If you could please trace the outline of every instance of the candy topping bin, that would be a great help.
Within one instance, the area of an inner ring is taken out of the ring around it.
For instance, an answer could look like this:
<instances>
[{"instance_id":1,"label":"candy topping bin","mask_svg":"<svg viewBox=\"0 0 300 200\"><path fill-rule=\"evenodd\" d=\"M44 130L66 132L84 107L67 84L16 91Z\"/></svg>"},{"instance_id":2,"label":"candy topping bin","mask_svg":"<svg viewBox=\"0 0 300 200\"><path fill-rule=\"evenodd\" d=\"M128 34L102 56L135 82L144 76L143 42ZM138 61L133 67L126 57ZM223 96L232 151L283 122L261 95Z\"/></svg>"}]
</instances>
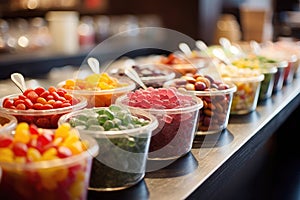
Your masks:
<instances>
[{"instance_id":1,"label":"candy topping bin","mask_svg":"<svg viewBox=\"0 0 300 200\"><path fill-rule=\"evenodd\" d=\"M0 183L0 199L20 199L24 200L41 199L62 199L66 200L81 199L86 199L87 195L88 183L90 176L92 161L93 157L97 155L99 149L95 140L91 137L78 133L75 129L70 129L70 126L63 125L54 130L37 128L35 125L22 122L17 125L14 134L10 133L0 136L2 146L0 149L0 168L2 168L2 179Z\"/></svg>"},{"instance_id":2,"label":"candy topping bin","mask_svg":"<svg viewBox=\"0 0 300 200\"><path fill-rule=\"evenodd\" d=\"M99 155L94 159L92 167L91 177L89 185L89 190L98 191L110 191L121 190L133 186L143 179L145 174L146 162L149 148L149 144L152 131L157 127L158 123L156 118L149 113L138 110L128 110L112 104L110 107L101 107L85 109L65 115L60 119L59 123L63 123L68 122L71 126L76 128L80 132L95 138L100 148Z\"/></svg>"},{"instance_id":3,"label":"candy topping bin","mask_svg":"<svg viewBox=\"0 0 300 200\"><path fill-rule=\"evenodd\" d=\"M194 74L196 75L184 76L180 77L182 78L172 80L165 83L164 87L170 88L168 87L185 88L186 92L196 96L203 101L203 107L200 109L197 134L201 135L218 133L227 127L233 95L236 90L236 86L233 84L226 84L222 82L214 81L214 79L207 75Z\"/></svg>"},{"instance_id":4,"label":"candy topping bin","mask_svg":"<svg viewBox=\"0 0 300 200\"><path fill-rule=\"evenodd\" d=\"M159 126L152 132L148 157L149 160L173 160L183 156L191 150L194 137L197 129L199 109L203 107L203 102L195 96L186 93L182 93L175 88L147 88L147 90L140 89L122 96L116 100L116 104L117 104L123 107L127 107L134 110L141 110L153 114L158 120Z\"/></svg>"},{"instance_id":5,"label":"candy topping bin","mask_svg":"<svg viewBox=\"0 0 300 200\"><path fill-rule=\"evenodd\" d=\"M133 90L136 86L134 82L128 79L122 78L124 79L118 80L117 78L113 77L106 73L102 73L100 74L92 74L82 79L70 79L62 82L58 84L58 87L61 87L67 90L71 93L76 96L82 96L87 99L87 108L94 107L106 107L114 103L116 98Z\"/></svg>"}]
</instances>

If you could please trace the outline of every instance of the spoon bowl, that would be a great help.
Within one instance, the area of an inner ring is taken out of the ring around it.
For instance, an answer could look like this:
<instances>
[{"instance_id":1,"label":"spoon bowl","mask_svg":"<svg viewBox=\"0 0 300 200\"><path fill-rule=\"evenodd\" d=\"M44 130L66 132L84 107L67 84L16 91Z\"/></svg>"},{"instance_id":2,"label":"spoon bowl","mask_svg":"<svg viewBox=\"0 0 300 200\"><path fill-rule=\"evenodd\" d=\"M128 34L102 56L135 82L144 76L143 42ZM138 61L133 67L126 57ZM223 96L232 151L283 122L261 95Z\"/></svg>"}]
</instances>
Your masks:
<instances>
[{"instance_id":1,"label":"spoon bowl","mask_svg":"<svg viewBox=\"0 0 300 200\"><path fill-rule=\"evenodd\" d=\"M96 58L92 57L89 57L87 61L89 66L93 72L93 73L98 74L100 73L100 66L99 62Z\"/></svg>"},{"instance_id":2,"label":"spoon bowl","mask_svg":"<svg viewBox=\"0 0 300 200\"><path fill-rule=\"evenodd\" d=\"M179 49L188 57L190 57L192 53L192 52L189 46L187 45L189 44L184 43L180 43L179 45Z\"/></svg>"},{"instance_id":3,"label":"spoon bowl","mask_svg":"<svg viewBox=\"0 0 300 200\"><path fill-rule=\"evenodd\" d=\"M25 89L26 91L26 86L24 78L22 74L18 73L14 73L12 74L11 75L11 79L15 85L19 88L22 93L24 93Z\"/></svg>"}]
</instances>

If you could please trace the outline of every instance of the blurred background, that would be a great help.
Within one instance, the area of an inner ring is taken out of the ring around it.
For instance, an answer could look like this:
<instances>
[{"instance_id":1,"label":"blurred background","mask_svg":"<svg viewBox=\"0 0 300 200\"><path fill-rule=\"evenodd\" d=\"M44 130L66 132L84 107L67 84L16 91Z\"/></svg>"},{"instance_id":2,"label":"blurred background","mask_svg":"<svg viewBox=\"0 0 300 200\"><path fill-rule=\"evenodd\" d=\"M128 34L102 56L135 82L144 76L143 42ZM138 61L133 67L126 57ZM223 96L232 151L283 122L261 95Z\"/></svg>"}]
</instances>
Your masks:
<instances>
[{"instance_id":1,"label":"blurred background","mask_svg":"<svg viewBox=\"0 0 300 200\"><path fill-rule=\"evenodd\" d=\"M66 65L80 65L81 61L93 47L109 37L123 31L146 27L163 27L178 31L196 40L202 40L209 45L217 43L220 37L226 37L233 42L256 40L257 42L274 41L285 38L299 39L300 16L299 12L300 6L299 0L266 0L262 1L256 0L191 0L187 1L177 0L166 0L162 1L154 0L128 0L124 1L110 0L0 0L0 79L7 78L10 73L17 70L23 72L25 76L38 76L47 73L51 68ZM68 11L60 19L52 11ZM114 52L118 49L117 45L106 50L107 55ZM139 45L139 37L136 37L136 44ZM44 66L37 70L34 66ZM67 39L62 39L64 34ZM154 43L156 38L151 38ZM73 26L67 27L67 23Z\"/></svg>"}]
</instances>

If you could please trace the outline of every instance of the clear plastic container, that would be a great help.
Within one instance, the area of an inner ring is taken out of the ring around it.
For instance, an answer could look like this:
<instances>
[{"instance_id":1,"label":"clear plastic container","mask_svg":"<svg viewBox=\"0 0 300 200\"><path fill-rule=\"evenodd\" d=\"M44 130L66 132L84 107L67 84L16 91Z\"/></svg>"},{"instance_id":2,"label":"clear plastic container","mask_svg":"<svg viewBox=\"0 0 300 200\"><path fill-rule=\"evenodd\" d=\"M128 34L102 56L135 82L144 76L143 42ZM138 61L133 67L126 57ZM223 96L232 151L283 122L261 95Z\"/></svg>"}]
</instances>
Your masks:
<instances>
[{"instance_id":1,"label":"clear plastic container","mask_svg":"<svg viewBox=\"0 0 300 200\"><path fill-rule=\"evenodd\" d=\"M107 107L114 103L117 97L118 97L131 91L136 88L136 84L132 81L128 79L124 79L118 83L122 86L111 89L107 89L103 90L99 89L91 90L77 90L73 90L67 89L67 91L75 96L81 96L86 98L87 100L87 108L98 107ZM58 87L63 87L64 84L65 86L65 81L58 84Z\"/></svg>"},{"instance_id":2,"label":"clear plastic container","mask_svg":"<svg viewBox=\"0 0 300 200\"><path fill-rule=\"evenodd\" d=\"M151 114L138 110L131 110L130 112L132 116L134 116L145 119L150 120L149 124L136 128L112 131L90 130L78 129L80 133L86 134L95 138L100 148L100 154L94 159L92 167L91 177L89 185L89 190L102 191L112 191L124 189L133 186L143 179L145 172L147 154L148 154L150 138L153 130L157 127L158 123L156 118ZM70 113L64 116L59 120L59 124L66 122L75 117L85 115L95 115L100 108L91 108Z\"/></svg>"},{"instance_id":3,"label":"clear plastic container","mask_svg":"<svg viewBox=\"0 0 300 200\"><path fill-rule=\"evenodd\" d=\"M199 111L203 106L203 102L198 98L187 94L188 96L192 97L191 105L179 108L169 109L164 108L160 109L153 108L147 109L136 107L128 106L129 99L127 95L121 96L116 100L116 104L117 104L123 107L128 107L131 109L142 110L150 113L154 115L158 120L159 126L153 131L151 139L148 157L149 160L173 160L178 158L190 152L197 128L197 123Z\"/></svg>"},{"instance_id":4,"label":"clear plastic container","mask_svg":"<svg viewBox=\"0 0 300 200\"><path fill-rule=\"evenodd\" d=\"M17 120L14 116L3 113L0 113L0 134L5 133L10 133L15 128L17 124Z\"/></svg>"},{"instance_id":5,"label":"clear plastic container","mask_svg":"<svg viewBox=\"0 0 300 200\"><path fill-rule=\"evenodd\" d=\"M224 80L230 82L234 83L237 87L237 91L234 93L231 107L230 114L246 114L251 112L255 110L256 109L258 100L261 83L264 79L264 75L262 73L261 75L252 77L224 77Z\"/></svg>"},{"instance_id":6,"label":"clear plastic container","mask_svg":"<svg viewBox=\"0 0 300 200\"><path fill-rule=\"evenodd\" d=\"M203 107L200 109L197 135L204 135L218 133L225 129L227 127L229 118L231 105L233 97L233 95L237 88L234 84L229 84L229 88L224 90L217 90L213 89L206 91L195 91L187 90L187 92L200 98L203 102ZM175 79L165 83L163 87L177 87L180 86L175 83L178 81L180 81L180 79Z\"/></svg>"},{"instance_id":7,"label":"clear plastic container","mask_svg":"<svg viewBox=\"0 0 300 200\"><path fill-rule=\"evenodd\" d=\"M290 84L293 81L297 65L297 57L293 55L293 57L292 55L289 61L288 59L288 66L285 68L284 73L284 85Z\"/></svg>"},{"instance_id":8,"label":"clear plastic container","mask_svg":"<svg viewBox=\"0 0 300 200\"><path fill-rule=\"evenodd\" d=\"M86 199L87 197L88 182L90 177L91 168L93 157L98 154L99 147L93 138L82 134L80 139L87 140L89 146L88 150L81 153L67 158L50 160L48 161L41 161L29 163L20 163L0 162L0 166L2 167L2 180L0 184L0 199L21 199L25 200L38 199L62 199L66 200L81 199Z\"/></svg>"},{"instance_id":9,"label":"clear plastic container","mask_svg":"<svg viewBox=\"0 0 300 200\"><path fill-rule=\"evenodd\" d=\"M284 79L284 75L285 69L288 65L288 62L287 62L284 61L280 62L276 64L277 68L277 72L275 74L273 90L273 94L274 93L281 90L283 86Z\"/></svg>"},{"instance_id":10,"label":"clear plastic container","mask_svg":"<svg viewBox=\"0 0 300 200\"><path fill-rule=\"evenodd\" d=\"M33 110L35 109L21 110L4 108L3 106L3 102L5 98L13 99L22 94L12 94L14 95L9 95L4 97L0 100L1 108L0 106L0 111L7 114L12 115L17 118L17 121L20 122L35 123L38 127L43 128L48 128L50 129L57 128L58 124L57 123L60 117L63 115L73 111L85 108L87 104L87 100L83 97L76 97L79 101L79 103L66 107L52 109L44 110Z\"/></svg>"},{"instance_id":11,"label":"clear plastic container","mask_svg":"<svg viewBox=\"0 0 300 200\"><path fill-rule=\"evenodd\" d=\"M276 66L272 65L274 66L270 66L266 67L260 69L261 73L264 74L264 79L261 83L261 85L259 95L259 100L262 101L267 99L271 97L274 85L275 78L275 74L276 74L278 70Z\"/></svg>"}]
</instances>

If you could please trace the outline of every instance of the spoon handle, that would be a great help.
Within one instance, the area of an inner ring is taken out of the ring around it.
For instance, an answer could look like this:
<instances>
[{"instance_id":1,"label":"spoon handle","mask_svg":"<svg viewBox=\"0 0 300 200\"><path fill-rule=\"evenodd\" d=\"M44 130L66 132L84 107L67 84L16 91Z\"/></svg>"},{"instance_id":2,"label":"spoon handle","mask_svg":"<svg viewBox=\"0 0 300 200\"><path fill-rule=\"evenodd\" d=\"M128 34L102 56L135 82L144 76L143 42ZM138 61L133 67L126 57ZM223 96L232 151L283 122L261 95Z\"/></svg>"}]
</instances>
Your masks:
<instances>
[{"instance_id":1,"label":"spoon handle","mask_svg":"<svg viewBox=\"0 0 300 200\"><path fill-rule=\"evenodd\" d=\"M99 66L100 66L99 62L96 58L92 57L89 57L87 61L90 67L93 72L93 73L97 74L101 73L100 72Z\"/></svg>"},{"instance_id":2,"label":"spoon handle","mask_svg":"<svg viewBox=\"0 0 300 200\"><path fill-rule=\"evenodd\" d=\"M16 86L20 89L23 94L26 89L26 86L24 78L22 74L18 73L14 73L12 74L11 75L11 79Z\"/></svg>"},{"instance_id":3,"label":"spoon handle","mask_svg":"<svg viewBox=\"0 0 300 200\"><path fill-rule=\"evenodd\" d=\"M130 67L125 68L125 71L124 71L126 75L137 83L144 89L146 90L147 88L143 82L141 80L139 76L136 71L132 68Z\"/></svg>"},{"instance_id":4,"label":"spoon handle","mask_svg":"<svg viewBox=\"0 0 300 200\"><path fill-rule=\"evenodd\" d=\"M196 47L200 50L202 51L206 51L208 47L207 46L203 41L199 40L198 39L195 43Z\"/></svg>"}]
</instances>

